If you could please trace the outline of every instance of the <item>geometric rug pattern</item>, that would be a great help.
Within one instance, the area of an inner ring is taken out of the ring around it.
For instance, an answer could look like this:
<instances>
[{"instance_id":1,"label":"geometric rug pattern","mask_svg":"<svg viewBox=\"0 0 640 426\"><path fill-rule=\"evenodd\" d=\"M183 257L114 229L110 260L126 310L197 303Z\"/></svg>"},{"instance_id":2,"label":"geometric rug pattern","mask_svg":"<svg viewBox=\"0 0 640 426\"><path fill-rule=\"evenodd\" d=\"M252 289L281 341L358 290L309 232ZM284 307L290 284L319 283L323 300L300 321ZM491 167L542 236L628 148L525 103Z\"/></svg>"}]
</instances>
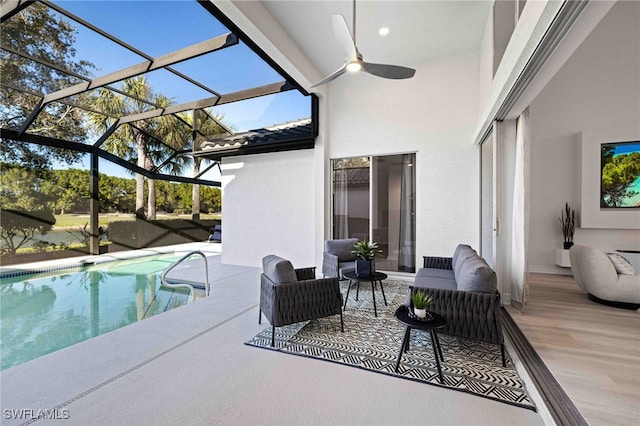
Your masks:
<instances>
[{"instance_id":1,"label":"geometric rug pattern","mask_svg":"<svg viewBox=\"0 0 640 426\"><path fill-rule=\"evenodd\" d=\"M428 332L412 329L409 352L403 354L398 373L394 371L405 328L394 316L396 308L403 304L409 292L408 282L385 279L383 283L388 305L385 306L380 288L376 289L376 304L378 317L374 317L373 302L370 283L361 285L357 302L355 288L351 289L344 317L344 334L340 330L340 319L338 315L276 328L275 347L271 347L271 326L266 328L245 344L290 354L323 360L472 394L497 401L533 410L537 410L507 354L507 367L502 366L500 346L470 340L438 333L444 360L441 364L445 384L440 383ZM346 294L347 282L341 282L343 301Z\"/></svg>"}]
</instances>

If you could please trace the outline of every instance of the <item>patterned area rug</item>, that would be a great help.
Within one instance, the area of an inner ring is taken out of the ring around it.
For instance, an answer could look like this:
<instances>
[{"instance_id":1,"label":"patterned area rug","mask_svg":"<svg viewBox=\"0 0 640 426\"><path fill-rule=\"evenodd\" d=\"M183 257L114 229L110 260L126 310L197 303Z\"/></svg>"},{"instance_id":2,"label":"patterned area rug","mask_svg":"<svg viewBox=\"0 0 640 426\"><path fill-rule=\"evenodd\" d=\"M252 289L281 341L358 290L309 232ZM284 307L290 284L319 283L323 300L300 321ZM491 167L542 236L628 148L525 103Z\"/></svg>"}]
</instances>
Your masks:
<instances>
[{"instance_id":1,"label":"patterned area rug","mask_svg":"<svg viewBox=\"0 0 640 426\"><path fill-rule=\"evenodd\" d=\"M439 334L439 339L444 358L441 365L445 383L440 384L428 331L411 330L410 352L403 354L398 372L394 372L405 328L394 316L395 311L405 300L409 291L407 282L387 280L383 282L388 306L385 306L379 287L376 292L376 303L378 318L374 317L373 303L370 283L361 285L357 302L355 288L351 288L344 317L345 331L341 334L339 315L287 326L276 328L275 348L271 347L271 326L267 328L245 344L268 349L343 364L389 375L465 392L532 410L536 409L510 359L507 356L507 367L502 367L500 346ZM342 281L342 295L346 295L347 283Z\"/></svg>"}]
</instances>

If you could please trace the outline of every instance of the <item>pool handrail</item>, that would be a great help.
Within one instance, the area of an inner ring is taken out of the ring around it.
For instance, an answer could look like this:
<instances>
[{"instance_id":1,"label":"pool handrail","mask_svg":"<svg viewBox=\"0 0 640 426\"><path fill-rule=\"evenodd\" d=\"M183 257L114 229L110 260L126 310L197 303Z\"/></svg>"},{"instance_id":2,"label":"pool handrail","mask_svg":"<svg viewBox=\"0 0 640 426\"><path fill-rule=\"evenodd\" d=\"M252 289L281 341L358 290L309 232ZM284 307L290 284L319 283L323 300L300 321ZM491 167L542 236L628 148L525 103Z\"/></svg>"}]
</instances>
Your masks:
<instances>
[{"instance_id":1,"label":"pool handrail","mask_svg":"<svg viewBox=\"0 0 640 426\"><path fill-rule=\"evenodd\" d=\"M196 250L188 253L165 269L161 275L161 283L165 286L174 288L181 287L189 289L189 294L194 301L195 299L195 287L201 287L203 283L187 280L180 280L180 282L171 282L167 281L166 277L169 272L178 265L191 256L196 255L203 256L205 268L205 281L204 283L205 297L210 296L210 287L208 269L208 263L206 255L200 251Z\"/></svg>"}]
</instances>

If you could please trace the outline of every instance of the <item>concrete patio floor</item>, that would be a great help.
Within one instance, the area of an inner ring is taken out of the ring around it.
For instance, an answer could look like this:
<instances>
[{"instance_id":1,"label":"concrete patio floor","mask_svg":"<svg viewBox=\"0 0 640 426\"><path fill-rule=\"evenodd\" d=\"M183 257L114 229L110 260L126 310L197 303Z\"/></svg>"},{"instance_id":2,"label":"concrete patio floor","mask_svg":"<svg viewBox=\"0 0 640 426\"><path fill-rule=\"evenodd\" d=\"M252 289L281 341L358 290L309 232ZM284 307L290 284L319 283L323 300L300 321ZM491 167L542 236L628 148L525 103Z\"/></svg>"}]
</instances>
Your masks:
<instances>
[{"instance_id":1,"label":"concrete patio floor","mask_svg":"<svg viewBox=\"0 0 640 426\"><path fill-rule=\"evenodd\" d=\"M476 396L331 363L264 350L242 344L268 325L266 321L258 326L259 268L222 264L222 256L209 246L211 296L0 372L2 425L27 424L38 411L56 409L57 420L46 420L72 425L319 424L436 424L537 425L545 423L540 415L529 410L500 403ZM202 274L197 267L189 267L189 274ZM22 418L16 418L20 410L27 410Z\"/></svg>"}]
</instances>

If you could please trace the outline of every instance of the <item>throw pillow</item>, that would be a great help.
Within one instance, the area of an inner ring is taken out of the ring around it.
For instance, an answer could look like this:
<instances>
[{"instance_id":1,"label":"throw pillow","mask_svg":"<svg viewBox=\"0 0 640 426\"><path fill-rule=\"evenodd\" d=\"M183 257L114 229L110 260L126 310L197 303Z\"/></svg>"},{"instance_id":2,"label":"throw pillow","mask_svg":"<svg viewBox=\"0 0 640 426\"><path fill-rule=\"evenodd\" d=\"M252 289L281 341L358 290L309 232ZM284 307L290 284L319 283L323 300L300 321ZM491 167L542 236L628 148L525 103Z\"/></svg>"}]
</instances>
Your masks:
<instances>
[{"instance_id":1,"label":"throw pillow","mask_svg":"<svg viewBox=\"0 0 640 426\"><path fill-rule=\"evenodd\" d=\"M617 273L623 275L635 275L636 272L632 264L624 257L616 253L607 253L608 256L613 264L615 268Z\"/></svg>"}]
</instances>

